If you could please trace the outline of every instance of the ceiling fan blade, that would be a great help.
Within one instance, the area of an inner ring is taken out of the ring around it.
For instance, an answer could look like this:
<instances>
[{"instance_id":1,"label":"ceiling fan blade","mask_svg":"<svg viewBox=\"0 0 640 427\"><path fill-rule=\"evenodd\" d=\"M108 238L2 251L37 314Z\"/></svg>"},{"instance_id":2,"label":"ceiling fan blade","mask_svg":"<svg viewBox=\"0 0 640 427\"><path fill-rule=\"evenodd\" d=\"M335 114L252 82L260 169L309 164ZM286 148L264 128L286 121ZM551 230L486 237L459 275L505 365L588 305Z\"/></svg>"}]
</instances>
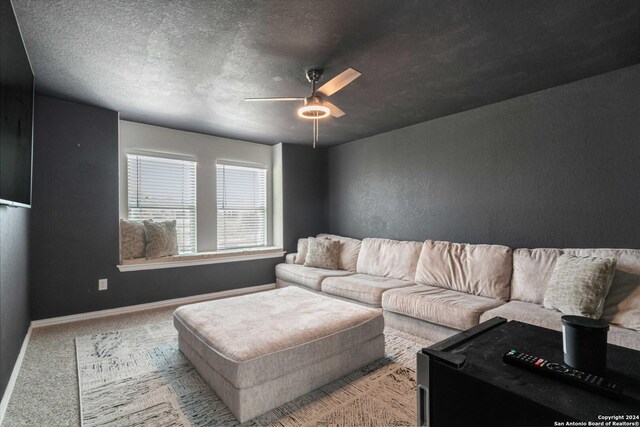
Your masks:
<instances>
[{"instance_id":1,"label":"ceiling fan blade","mask_svg":"<svg viewBox=\"0 0 640 427\"><path fill-rule=\"evenodd\" d=\"M316 91L326 96L330 96L343 88L361 75L361 73L349 67L348 69L333 78L326 83Z\"/></svg>"},{"instance_id":2,"label":"ceiling fan blade","mask_svg":"<svg viewBox=\"0 0 640 427\"><path fill-rule=\"evenodd\" d=\"M273 101L301 101L305 99L306 98L290 97L273 97L269 98L246 98L243 100L250 102L254 102Z\"/></svg>"},{"instance_id":3,"label":"ceiling fan blade","mask_svg":"<svg viewBox=\"0 0 640 427\"><path fill-rule=\"evenodd\" d=\"M330 113L332 116L337 118L345 115L344 111L343 111L338 107L332 103L327 101L323 101L323 105L327 106L330 110Z\"/></svg>"}]
</instances>

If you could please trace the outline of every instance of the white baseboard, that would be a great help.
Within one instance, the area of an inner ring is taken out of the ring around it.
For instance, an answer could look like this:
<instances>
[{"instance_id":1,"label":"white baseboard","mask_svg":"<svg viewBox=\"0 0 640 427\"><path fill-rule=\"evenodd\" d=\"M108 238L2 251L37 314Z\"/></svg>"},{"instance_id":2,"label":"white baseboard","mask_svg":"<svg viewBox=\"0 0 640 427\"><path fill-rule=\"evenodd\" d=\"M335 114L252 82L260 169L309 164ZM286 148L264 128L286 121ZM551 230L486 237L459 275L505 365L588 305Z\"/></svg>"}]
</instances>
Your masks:
<instances>
[{"instance_id":1,"label":"white baseboard","mask_svg":"<svg viewBox=\"0 0 640 427\"><path fill-rule=\"evenodd\" d=\"M25 337L21 348L18 356L16 360L8 383L0 402L0 425L2 425L3 421L8 405L11 395L16 383L17 379L24 357L27 348L31 333L32 327L30 326Z\"/></svg>"},{"instance_id":2,"label":"white baseboard","mask_svg":"<svg viewBox=\"0 0 640 427\"><path fill-rule=\"evenodd\" d=\"M71 315L31 321L31 327L33 328L61 324L78 321L117 315L158 308L174 305L188 304L203 301L235 296L274 289L275 283L269 284L242 288L197 295L143 304L134 305Z\"/></svg>"}]
</instances>

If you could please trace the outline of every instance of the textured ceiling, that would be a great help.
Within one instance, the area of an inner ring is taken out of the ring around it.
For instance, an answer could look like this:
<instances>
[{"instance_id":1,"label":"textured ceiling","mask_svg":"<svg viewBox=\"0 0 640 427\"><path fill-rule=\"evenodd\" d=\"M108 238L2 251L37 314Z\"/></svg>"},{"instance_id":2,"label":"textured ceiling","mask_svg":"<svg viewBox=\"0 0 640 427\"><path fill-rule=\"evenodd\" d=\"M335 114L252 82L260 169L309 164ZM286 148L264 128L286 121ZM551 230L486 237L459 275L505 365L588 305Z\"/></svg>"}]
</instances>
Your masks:
<instances>
[{"instance_id":1,"label":"textured ceiling","mask_svg":"<svg viewBox=\"0 0 640 427\"><path fill-rule=\"evenodd\" d=\"M640 1L536 0L457 1L355 0L316 1L172 0L12 0L33 66L39 92L120 111L123 119L269 144L281 142L310 143L311 123L295 118L295 103L245 103L242 98L269 96L307 96L309 89L304 70L317 67L325 69L324 82L350 66L362 72L362 76L330 99L347 113L343 118L322 120L320 127L320 145L334 145L544 89L640 62Z\"/></svg>"}]
</instances>

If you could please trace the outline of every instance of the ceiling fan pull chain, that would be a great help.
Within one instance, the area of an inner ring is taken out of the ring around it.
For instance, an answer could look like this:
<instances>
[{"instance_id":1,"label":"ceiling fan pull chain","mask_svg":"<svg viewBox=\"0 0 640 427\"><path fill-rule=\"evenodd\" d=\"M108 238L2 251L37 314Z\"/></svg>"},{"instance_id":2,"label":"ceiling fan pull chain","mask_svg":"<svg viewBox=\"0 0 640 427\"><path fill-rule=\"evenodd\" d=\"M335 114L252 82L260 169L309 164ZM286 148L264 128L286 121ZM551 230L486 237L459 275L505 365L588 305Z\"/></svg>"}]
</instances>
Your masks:
<instances>
[{"instance_id":1,"label":"ceiling fan pull chain","mask_svg":"<svg viewBox=\"0 0 640 427\"><path fill-rule=\"evenodd\" d=\"M315 149L317 137L317 120L313 120L313 148Z\"/></svg>"}]
</instances>

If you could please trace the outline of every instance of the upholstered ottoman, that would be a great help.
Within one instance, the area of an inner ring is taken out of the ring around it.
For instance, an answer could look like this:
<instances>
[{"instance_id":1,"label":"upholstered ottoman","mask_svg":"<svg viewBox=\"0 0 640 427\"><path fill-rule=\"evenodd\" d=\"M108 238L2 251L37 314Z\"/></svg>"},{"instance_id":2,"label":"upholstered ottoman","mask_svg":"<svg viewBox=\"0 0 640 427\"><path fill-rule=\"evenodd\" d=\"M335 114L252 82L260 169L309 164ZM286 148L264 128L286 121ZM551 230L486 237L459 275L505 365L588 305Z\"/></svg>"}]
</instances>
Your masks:
<instances>
[{"instance_id":1,"label":"upholstered ottoman","mask_svg":"<svg viewBox=\"0 0 640 427\"><path fill-rule=\"evenodd\" d=\"M384 356L383 316L379 311L321 295L295 287L288 287L265 292L183 306L174 311L174 324L179 334L179 347L182 352L241 423L249 420Z\"/></svg>"}]
</instances>

